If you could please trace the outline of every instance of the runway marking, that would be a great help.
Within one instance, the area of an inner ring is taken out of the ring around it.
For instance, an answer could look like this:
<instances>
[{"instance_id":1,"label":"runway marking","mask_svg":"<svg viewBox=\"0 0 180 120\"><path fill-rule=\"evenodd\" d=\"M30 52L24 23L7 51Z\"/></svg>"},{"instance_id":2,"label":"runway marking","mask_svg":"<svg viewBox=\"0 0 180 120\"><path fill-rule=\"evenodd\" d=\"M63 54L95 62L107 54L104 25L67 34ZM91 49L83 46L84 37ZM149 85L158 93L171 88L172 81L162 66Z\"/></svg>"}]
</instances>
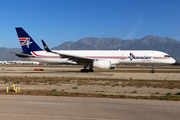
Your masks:
<instances>
[{"instance_id":1,"label":"runway marking","mask_svg":"<svg viewBox=\"0 0 180 120\"><path fill-rule=\"evenodd\" d=\"M38 117L53 118L64 118L75 119L79 119L77 120L82 119L89 119L93 120L91 119L96 120L117 120L119 119L114 119L100 118L95 118L91 117L93 118L88 117L84 117L72 116L65 116L51 115L36 115L30 114L32 115L26 114L17 114L13 113L15 114L11 113L12 114L8 113L0 113L0 115L13 116L21 116L28 117L26 116L31 117Z\"/></svg>"},{"instance_id":2,"label":"runway marking","mask_svg":"<svg viewBox=\"0 0 180 120\"><path fill-rule=\"evenodd\" d=\"M54 105L65 105L67 104L59 103L52 103L40 102L17 102L19 103L32 104L41 104Z\"/></svg>"}]
</instances>

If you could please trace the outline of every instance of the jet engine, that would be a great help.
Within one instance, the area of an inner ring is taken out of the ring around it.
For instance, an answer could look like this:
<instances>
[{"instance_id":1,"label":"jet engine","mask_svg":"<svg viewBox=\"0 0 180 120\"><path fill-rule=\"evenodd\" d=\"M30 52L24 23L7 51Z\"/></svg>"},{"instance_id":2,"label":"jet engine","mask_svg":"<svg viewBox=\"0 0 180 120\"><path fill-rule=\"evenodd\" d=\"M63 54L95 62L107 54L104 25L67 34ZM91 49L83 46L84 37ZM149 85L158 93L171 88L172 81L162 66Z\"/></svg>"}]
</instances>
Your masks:
<instances>
[{"instance_id":1,"label":"jet engine","mask_svg":"<svg viewBox=\"0 0 180 120\"><path fill-rule=\"evenodd\" d=\"M94 60L93 65L94 68L103 69L110 69L111 67L111 62L109 61L95 61Z\"/></svg>"}]
</instances>

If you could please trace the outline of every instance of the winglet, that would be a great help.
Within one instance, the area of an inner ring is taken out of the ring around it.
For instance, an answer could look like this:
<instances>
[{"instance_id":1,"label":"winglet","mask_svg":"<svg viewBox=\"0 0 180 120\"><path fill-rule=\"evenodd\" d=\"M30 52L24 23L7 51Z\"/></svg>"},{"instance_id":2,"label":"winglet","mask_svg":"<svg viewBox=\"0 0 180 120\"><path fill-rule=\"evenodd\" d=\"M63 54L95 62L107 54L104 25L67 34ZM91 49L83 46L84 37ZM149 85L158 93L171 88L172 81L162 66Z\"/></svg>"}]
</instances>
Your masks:
<instances>
[{"instance_id":1,"label":"winglet","mask_svg":"<svg viewBox=\"0 0 180 120\"><path fill-rule=\"evenodd\" d=\"M45 50L48 52L52 52L48 47L44 41L42 40L41 40Z\"/></svg>"}]
</instances>

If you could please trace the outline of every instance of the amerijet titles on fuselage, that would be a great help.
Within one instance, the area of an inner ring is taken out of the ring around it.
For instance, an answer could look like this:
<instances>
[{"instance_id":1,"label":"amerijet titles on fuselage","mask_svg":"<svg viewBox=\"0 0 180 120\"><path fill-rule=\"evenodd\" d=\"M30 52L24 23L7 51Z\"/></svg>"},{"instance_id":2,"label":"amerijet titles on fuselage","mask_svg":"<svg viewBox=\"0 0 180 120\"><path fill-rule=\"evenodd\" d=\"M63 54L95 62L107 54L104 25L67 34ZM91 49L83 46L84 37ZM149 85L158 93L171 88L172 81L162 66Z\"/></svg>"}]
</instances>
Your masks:
<instances>
[{"instance_id":1,"label":"amerijet titles on fuselage","mask_svg":"<svg viewBox=\"0 0 180 120\"><path fill-rule=\"evenodd\" d=\"M19 27L16 30L23 52L22 53L18 53L10 51L7 52L11 53L16 54L16 56L33 61L44 62L42 63L59 64L79 64L84 65L84 69L81 70L81 72L93 72L93 68L102 69L110 69L115 66L121 64L125 65L128 64L137 65L135 64L146 65L152 65L152 66L156 65L160 65L171 64L175 63L175 60L166 53L165 52L150 50L50 50L44 41L42 39L43 45L45 50L41 49L36 43L26 32L23 28ZM89 69L86 68L89 66ZM151 71L154 72L154 69Z\"/></svg>"},{"instance_id":2,"label":"amerijet titles on fuselage","mask_svg":"<svg viewBox=\"0 0 180 120\"><path fill-rule=\"evenodd\" d=\"M150 56L136 56L131 53L130 52L130 56L128 57L130 60L131 61L134 59L140 59L145 60L143 59L150 60L151 60L152 57Z\"/></svg>"}]
</instances>

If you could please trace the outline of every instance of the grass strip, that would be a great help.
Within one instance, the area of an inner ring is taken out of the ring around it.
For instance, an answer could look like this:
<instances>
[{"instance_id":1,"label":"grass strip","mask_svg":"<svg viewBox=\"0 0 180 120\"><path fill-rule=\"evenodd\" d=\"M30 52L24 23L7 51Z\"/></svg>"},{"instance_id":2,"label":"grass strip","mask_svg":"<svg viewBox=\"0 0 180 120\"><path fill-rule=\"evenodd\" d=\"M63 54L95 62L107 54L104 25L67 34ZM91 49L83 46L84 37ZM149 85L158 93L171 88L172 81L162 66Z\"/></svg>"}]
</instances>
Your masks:
<instances>
[{"instance_id":1,"label":"grass strip","mask_svg":"<svg viewBox=\"0 0 180 120\"><path fill-rule=\"evenodd\" d=\"M159 100L176 101L180 101L180 96L178 95L165 94L167 95L165 96L152 96L154 95L150 96L134 96L118 95L112 95L102 94L98 93L100 94L92 93L81 93L77 92L73 93L65 92L54 91L40 90L24 90L19 93L2 93L2 92L1 90L1 94L8 95L26 95L43 96L58 96L75 97L85 97L102 98L110 98L127 99L136 99L153 100Z\"/></svg>"}]
</instances>

